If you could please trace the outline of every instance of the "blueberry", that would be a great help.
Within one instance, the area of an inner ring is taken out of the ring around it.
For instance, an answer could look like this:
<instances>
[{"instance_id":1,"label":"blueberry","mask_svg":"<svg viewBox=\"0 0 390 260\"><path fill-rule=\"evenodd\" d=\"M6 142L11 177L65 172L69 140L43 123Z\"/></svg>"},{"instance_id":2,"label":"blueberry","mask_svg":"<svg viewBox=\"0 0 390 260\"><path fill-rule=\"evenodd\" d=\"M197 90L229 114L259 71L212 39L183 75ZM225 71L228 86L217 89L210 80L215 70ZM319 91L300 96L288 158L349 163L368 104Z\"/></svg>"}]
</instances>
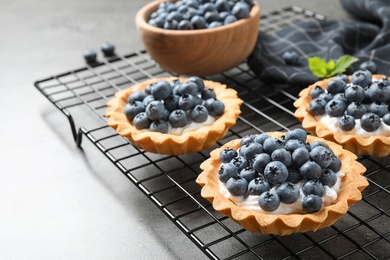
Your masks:
<instances>
[{"instance_id":1,"label":"blueberry","mask_svg":"<svg viewBox=\"0 0 390 260\"><path fill-rule=\"evenodd\" d=\"M388 105L383 103L377 103L375 102L369 105L368 111L377 115L380 117L381 117L387 113L388 113Z\"/></svg>"},{"instance_id":2,"label":"blueberry","mask_svg":"<svg viewBox=\"0 0 390 260\"><path fill-rule=\"evenodd\" d=\"M344 87L345 89L346 84L342 79L338 79L336 78L330 81L329 81L326 87L328 92L334 94L335 94L339 93L344 92Z\"/></svg>"},{"instance_id":3,"label":"blueberry","mask_svg":"<svg viewBox=\"0 0 390 260\"><path fill-rule=\"evenodd\" d=\"M248 144L246 150L245 148L244 156L247 160L251 160L258 154L263 153L263 148L261 144L254 142L250 142L252 143Z\"/></svg>"},{"instance_id":4,"label":"blueberry","mask_svg":"<svg viewBox=\"0 0 390 260\"><path fill-rule=\"evenodd\" d=\"M249 182L248 189L250 195L259 195L271 189L271 185L263 178L265 177L258 177Z\"/></svg>"},{"instance_id":5,"label":"blueberry","mask_svg":"<svg viewBox=\"0 0 390 260\"><path fill-rule=\"evenodd\" d=\"M286 149L282 148L281 149L277 149L273 151L271 155L271 159L274 161L278 161L283 163L287 167L291 165L292 161L291 154Z\"/></svg>"},{"instance_id":6,"label":"blueberry","mask_svg":"<svg viewBox=\"0 0 390 260\"><path fill-rule=\"evenodd\" d=\"M226 187L232 196L243 196L246 192L248 188L248 183L246 179L241 177L240 175L236 175L229 179L226 183Z\"/></svg>"},{"instance_id":7,"label":"blueberry","mask_svg":"<svg viewBox=\"0 0 390 260\"><path fill-rule=\"evenodd\" d=\"M173 128L183 127L185 126L189 123L189 119L187 114L184 110L180 109L179 109L172 111L169 116L169 121Z\"/></svg>"},{"instance_id":8,"label":"blueberry","mask_svg":"<svg viewBox=\"0 0 390 260\"><path fill-rule=\"evenodd\" d=\"M169 97L172 93L172 87L169 82L165 81L157 81L154 85L151 92L155 100L163 100Z\"/></svg>"},{"instance_id":9,"label":"blueberry","mask_svg":"<svg viewBox=\"0 0 390 260\"><path fill-rule=\"evenodd\" d=\"M176 30L178 26L178 22L176 20L172 19L168 20L166 20L163 26L164 29L167 29Z\"/></svg>"},{"instance_id":10,"label":"blueberry","mask_svg":"<svg viewBox=\"0 0 390 260\"><path fill-rule=\"evenodd\" d=\"M207 109L205 106L201 105L197 105L191 110L190 115L190 119L191 117L192 121L199 123L205 122L207 119L209 114Z\"/></svg>"},{"instance_id":11,"label":"blueberry","mask_svg":"<svg viewBox=\"0 0 390 260\"><path fill-rule=\"evenodd\" d=\"M247 135L241 138L240 142L240 146L242 147L248 145L253 142L254 142L255 136L256 135L249 134L251 135Z\"/></svg>"},{"instance_id":12,"label":"blueberry","mask_svg":"<svg viewBox=\"0 0 390 260\"><path fill-rule=\"evenodd\" d=\"M237 168L238 172L238 173L243 169L246 167L250 166L249 165L248 161L244 158L240 156L238 156L234 157L231 161L231 163Z\"/></svg>"},{"instance_id":13,"label":"blueberry","mask_svg":"<svg viewBox=\"0 0 390 260\"><path fill-rule=\"evenodd\" d=\"M366 70L356 70L352 75L352 83L360 86L363 88L371 84L372 80L372 74L370 71Z\"/></svg>"},{"instance_id":14,"label":"blueberry","mask_svg":"<svg viewBox=\"0 0 390 260\"><path fill-rule=\"evenodd\" d=\"M295 65L299 64L299 56L297 52L295 51L287 51L282 54L282 58L286 63L287 64L291 65Z\"/></svg>"},{"instance_id":15,"label":"blueberry","mask_svg":"<svg viewBox=\"0 0 390 260\"><path fill-rule=\"evenodd\" d=\"M205 19L204 17L199 15L196 15L192 17L191 20L190 19L192 25L194 29L203 29L207 28L207 24Z\"/></svg>"},{"instance_id":16,"label":"blueberry","mask_svg":"<svg viewBox=\"0 0 390 260\"><path fill-rule=\"evenodd\" d=\"M279 184L283 183L288 177L288 170L287 168L282 162L278 161L270 161L266 166L264 170L264 176L267 181L272 185Z\"/></svg>"},{"instance_id":17,"label":"blueberry","mask_svg":"<svg viewBox=\"0 0 390 260\"><path fill-rule=\"evenodd\" d=\"M324 114L325 112L325 107L327 103L327 101L323 99L319 98L316 98L311 101L309 105L309 110L311 113L311 114L315 115L315 116Z\"/></svg>"},{"instance_id":18,"label":"blueberry","mask_svg":"<svg viewBox=\"0 0 390 260\"><path fill-rule=\"evenodd\" d=\"M287 182L283 183L277 187L276 192L280 200L280 202L288 204L294 203L298 199L300 195L300 191L297 185L296 185L292 183Z\"/></svg>"},{"instance_id":19,"label":"blueberry","mask_svg":"<svg viewBox=\"0 0 390 260\"><path fill-rule=\"evenodd\" d=\"M223 102L219 100L214 100L207 108L208 111L211 116L216 117L220 116L224 113L225 109L225 106ZM210 100L209 98L208 100Z\"/></svg>"},{"instance_id":20,"label":"blueberry","mask_svg":"<svg viewBox=\"0 0 390 260\"><path fill-rule=\"evenodd\" d=\"M146 107L150 102L155 101L154 97L151 95L147 95L143 100L142 102L144 107Z\"/></svg>"},{"instance_id":21,"label":"blueberry","mask_svg":"<svg viewBox=\"0 0 390 260\"><path fill-rule=\"evenodd\" d=\"M203 4L203 10L204 14L208 12L218 11L217 10L217 8L214 3L209 2L205 2L207 3Z\"/></svg>"},{"instance_id":22,"label":"blueberry","mask_svg":"<svg viewBox=\"0 0 390 260\"><path fill-rule=\"evenodd\" d=\"M376 131L380 126L381 122L379 116L373 113L369 113L371 112L364 114L361 118L361 126L365 131L370 132Z\"/></svg>"},{"instance_id":23,"label":"blueberry","mask_svg":"<svg viewBox=\"0 0 390 260\"><path fill-rule=\"evenodd\" d=\"M318 146L322 146L328 149L330 149L329 145L322 141L316 140L318 141L315 141L311 143L310 142L311 149L312 149Z\"/></svg>"},{"instance_id":24,"label":"blueberry","mask_svg":"<svg viewBox=\"0 0 390 260\"><path fill-rule=\"evenodd\" d=\"M142 103L143 99L148 95L145 92L141 91L138 91L131 93L128 98L128 103L131 103L135 101L141 101Z\"/></svg>"},{"instance_id":25,"label":"blueberry","mask_svg":"<svg viewBox=\"0 0 390 260\"><path fill-rule=\"evenodd\" d=\"M224 149L220 152L220 159L223 163L227 163L231 161L232 159L238 155L237 151L234 149L229 147Z\"/></svg>"},{"instance_id":26,"label":"blueberry","mask_svg":"<svg viewBox=\"0 0 390 260\"><path fill-rule=\"evenodd\" d=\"M301 175L299 170L295 168L290 168L288 169L289 173L288 178L287 177L286 182L296 183L300 182L303 178L302 175Z\"/></svg>"},{"instance_id":27,"label":"blueberry","mask_svg":"<svg viewBox=\"0 0 390 260\"><path fill-rule=\"evenodd\" d=\"M291 153L292 153L297 149L303 147L306 149L304 143L296 139L291 139L287 141L286 140L284 147L285 149Z\"/></svg>"},{"instance_id":28,"label":"blueberry","mask_svg":"<svg viewBox=\"0 0 390 260\"><path fill-rule=\"evenodd\" d=\"M376 63L375 63L372 61L366 61L364 62L359 65L359 69L363 70L367 70L371 72L373 74L377 73L377 67Z\"/></svg>"},{"instance_id":29,"label":"blueberry","mask_svg":"<svg viewBox=\"0 0 390 260\"><path fill-rule=\"evenodd\" d=\"M302 148L297 148L297 149L293 151L292 156L292 165L296 167L300 167L310 159L310 155L309 151L305 148L301 147Z\"/></svg>"},{"instance_id":30,"label":"blueberry","mask_svg":"<svg viewBox=\"0 0 390 260\"><path fill-rule=\"evenodd\" d=\"M201 92L203 91L205 87L203 79L197 76L192 76L187 79L187 82L194 82L197 86L197 92Z\"/></svg>"},{"instance_id":31,"label":"blueberry","mask_svg":"<svg viewBox=\"0 0 390 260\"><path fill-rule=\"evenodd\" d=\"M163 118L164 114L165 108L162 102L160 101L154 100L156 101L152 101L146 106L145 111L147 114L149 119L152 120L158 120Z\"/></svg>"},{"instance_id":32,"label":"blueberry","mask_svg":"<svg viewBox=\"0 0 390 260\"><path fill-rule=\"evenodd\" d=\"M313 213L319 211L322 207L322 200L319 196L311 194L303 198L302 203L302 207L304 212L309 213Z\"/></svg>"},{"instance_id":33,"label":"blueberry","mask_svg":"<svg viewBox=\"0 0 390 260\"><path fill-rule=\"evenodd\" d=\"M350 102L350 100L349 102L345 96L345 93L338 93L334 95L333 100L341 100L346 104L348 105Z\"/></svg>"},{"instance_id":34,"label":"blueberry","mask_svg":"<svg viewBox=\"0 0 390 260\"><path fill-rule=\"evenodd\" d=\"M261 144L262 145L263 145L265 140L270 137L269 135L265 133L260 133L262 134L257 135L254 140L256 142Z\"/></svg>"},{"instance_id":35,"label":"blueberry","mask_svg":"<svg viewBox=\"0 0 390 260\"><path fill-rule=\"evenodd\" d=\"M252 167L248 166L246 167L240 171L240 176L245 179L248 183L257 177L258 175Z\"/></svg>"},{"instance_id":36,"label":"blueberry","mask_svg":"<svg viewBox=\"0 0 390 260\"><path fill-rule=\"evenodd\" d=\"M223 24L220 22L218 21L215 21L211 22L208 26L209 30L210 29L222 26Z\"/></svg>"},{"instance_id":37,"label":"blueberry","mask_svg":"<svg viewBox=\"0 0 390 260\"><path fill-rule=\"evenodd\" d=\"M333 99L333 97L334 95L330 93L325 92L321 94L317 97L320 99L324 99L327 103L328 102Z\"/></svg>"},{"instance_id":38,"label":"blueberry","mask_svg":"<svg viewBox=\"0 0 390 260\"><path fill-rule=\"evenodd\" d=\"M291 130L287 132L285 136L285 140L286 142L292 139L295 139L300 141L304 143L305 141L306 143L307 134L305 130L300 128L296 128L296 129Z\"/></svg>"},{"instance_id":39,"label":"blueberry","mask_svg":"<svg viewBox=\"0 0 390 260\"><path fill-rule=\"evenodd\" d=\"M230 7L229 6L228 1L224 0L218 0L215 2L215 6L216 8L219 12L226 11L230 11Z\"/></svg>"},{"instance_id":40,"label":"blueberry","mask_svg":"<svg viewBox=\"0 0 390 260\"><path fill-rule=\"evenodd\" d=\"M230 15L230 14L224 18L223 21L223 22L225 25L230 24L238 20L237 19L234 15Z\"/></svg>"},{"instance_id":41,"label":"blueberry","mask_svg":"<svg viewBox=\"0 0 390 260\"><path fill-rule=\"evenodd\" d=\"M354 117L350 115L345 115L340 118L339 118L338 122L338 126L344 131L352 131L350 130L354 129L356 122Z\"/></svg>"},{"instance_id":42,"label":"blueberry","mask_svg":"<svg viewBox=\"0 0 390 260\"><path fill-rule=\"evenodd\" d=\"M179 108L183 109L184 110L188 110L192 109L195 105L195 99L193 95L187 94L185 94L180 97L178 102Z\"/></svg>"},{"instance_id":43,"label":"blueberry","mask_svg":"<svg viewBox=\"0 0 390 260\"><path fill-rule=\"evenodd\" d=\"M164 104L165 108L169 110L169 111L173 111L179 108L179 104L178 104L180 97L180 96L172 94L165 99L164 100Z\"/></svg>"},{"instance_id":44,"label":"blueberry","mask_svg":"<svg viewBox=\"0 0 390 260\"><path fill-rule=\"evenodd\" d=\"M331 157L333 154L326 148L322 146L316 146L318 147L314 147L310 152L310 159L316 163L322 168L326 168L330 165L331 161Z\"/></svg>"},{"instance_id":45,"label":"blueberry","mask_svg":"<svg viewBox=\"0 0 390 260\"><path fill-rule=\"evenodd\" d=\"M325 92L325 90L319 86L317 85L310 91L310 95L312 99L318 98L319 95Z\"/></svg>"},{"instance_id":46,"label":"blueberry","mask_svg":"<svg viewBox=\"0 0 390 260\"><path fill-rule=\"evenodd\" d=\"M107 42L105 43L101 46L101 50L105 56L109 57L114 55L115 49L115 48L114 44L110 43L111 42Z\"/></svg>"},{"instance_id":47,"label":"blueberry","mask_svg":"<svg viewBox=\"0 0 390 260\"><path fill-rule=\"evenodd\" d=\"M222 183L226 183L230 178L235 176L238 175L238 171L236 167L231 163L224 163L220 165L218 172L218 178Z\"/></svg>"},{"instance_id":48,"label":"blueberry","mask_svg":"<svg viewBox=\"0 0 390 260\"><path fill-rule=\"evenodd\" d=\"M361 103L364 99L365 95L365 91L364 88L358 85L350 85L352 86L348 86L345 90L345 97L351 102L356 102Z\"/></svg>"},{"instance_id":49,"label":"blueberry","mask_svg":"<svg viewBox=\"0 0 390 260\"><path fill-rule=\"evenodd\" d=\"M378 82L373 82L368 89L368 91L367 92L371 100L374 102L384 103L389 101L390 97L390 87L386 84L384 82L380 82L376 81Z\"/></svg>"},{"instance_id":50,"label":"blueberry","mask_svg":"<svg viewBox=\"0 0 390 260\"><path fill-rule=\"evenodd\" d=\"M331 171L337 172L341 170L342 163L340 159L340 158L336 157L338 156L332 155L331 159L331 163L328 167L328 169L333 170Z\"/></svg>"},{"instance_id":51,"label":"blueberry","mask_svg":"<svg viewBox=\"0 0 390 260\"><path fill-rule=\"evenodd\" d=\"M144 90L144 91L147 95L151 95L153 86L154 86L154 83L147 85Z\"/></svg>"},{"instance_id":52,"label":"blueberry","mask_svg":"<svg viewBox=\"0 0 390 260\"><path fill-rule=\"evenodd\" d=\"M340 79L344 81L345 83L349 83L349 80L348 75L344 74L339 74L334 78L339 79Z\"/></svg>"},{"instance_id":53,"label":"blueberry","mask_svg":"<svg viewBox=\"0 0 390 260\"><path fill-rule=\"evenodd\" d=\"M300 168L300 172L303 178L308 179L306 180L317 179L321 176L322 170L321 166L319 166L316 162L310 161L305 162Z\"/></svg>"},{"instance_id":54,"label":"blueberry","mask_svg":"<svg viewBox=\"0 0 390 260\"><path fill-rule=\"evenodd\" d=\"M192 30L193 28L193 27L192 23L188 20L182 19L184 20L181 20L178 24L177 29L180 30Z\"/></svg>"},{"instance_id":55,"label":"blueberry","mask_svg":"<svg viewBox=\"0 0 390 260\"><path fill-rule=\"evenodd\" d=\"M201 95L202 99L206 100L210 98L212 98L217 99L216 94L214 91L214 90L207 88L205 88L201 93Z\"/></svg>"},{"instance_id":56,"label":"blueberry","mask_svg":"<svg viewBox=\"0 0 390 260\"><path fill-rule=\"evenodd\" d=\"M321 183L325 186L333 187L337 180L337 176L334 171L333 171L330 169L324 169L320 178Z\"/></svg>"},{"instance_id":57,"label":"blueberry","mask_svg":"<svg viewBox=\"0 0 390 260\"><path fill-rule=\"evenodd\" d=\"M382 116L382 119L383 123L387 124L385 125L390 125L390 113L386 113L386 114Z\"/></svg>"},{"instance_id":58,"label":"blueberry","mask_svg":"<svg viewBox=\"0 0 390 260\"><path fill-rule=\"evenodd\" d=\"M339 117L343 115L346 109L346 104L341 100L336 100L338 99L329 101L325 107L325 112L331 117Z\"/></svg>"},{"instance_id":59,"label":"blueberry","mask_svg":"<svg viewBox=\"0 0 390 260\"><path fill-rule=\"evenodd\" d=\"M92 63L96 62L96 60L97 54L95 50L91 49L87 50L83 53L83 56L87 63Z\"/></svg>"},{"instance_id":60,"label":"blueberry","mask_svg":"<svg viewBox=\"0 0 390 260\"><path fill-rule=\"evenodd\" d=\"M266 139L263 144L263 148L265 152L271 155L273 151L277 149L284 148L284 143L279 139L271 137L270 137Z\"/></svg>"},{"instance_id":61,"label":"blueberry","mask_svg":"<svg viewBox=\"0 0 390 260\"><path fill-rule=\"evenodd\" d=\"M220 20L219 13L216 11L210 11L205 13L204 18L205 18L207 23L211 24L213 22L220 22Z\"/></svg>"},{"instance_id":62,"label":"blueberry","mask_svg":"<svg viewBox=\"0 0 390 260\"><path fill-rule=\"evenodd\" d=\"M198 87L196 83L191 81L187 81L187 82L181 84L180 89L180 93L183 95L188 94L193 96L197 96L198 92Z\"/></svg>"},{"instance_id":63,"label":"blueberry","mask_svg":"<svg viewBox=\"0 0 390 260\"><path fill-rule=\"evenodd\" d=\"M266 166L270 161L271 163L271 157L266 153L259 153L254 159L253 166L252 166L255 171L259 173L263 173Z\"/></svg>"},{"instance_id":64,"label":"blueberry","mask_svg":"<svg viewBox=\"0 0 390 260\"><path fill-rule=\"evenodd\" d=\"M360 119L366 112L367 114L367 110L366 106L362 105L361 103L351 102L348 106L346 110L347 114L350 115L356 119Z\"/></svg>"},{"instance_id":65,"label":"blueberry","mask_svg":"<svg viewBox=\"0 0 390 260\"><path fill-rule=\"evenodd\" d=\"M242 19L247 17L248 16L249 16L250 11L250 7L247 3L243 2L237 2L233 7L231 11L232 14L238 19Z\"/></svg>"},{"instance_id":66,"label":"blueberry","mask_svg":"<svg viewBox=\"0 0 390 260\"><path fill-rule=\"evenodd\" d=\"M280 199L279 198L275 192L267 191L261 194L258 199L258 203L259 205L264 211L271 212L275 210L279 207L280 203Z\"/></svg>"},{"instance_id":67,"label":"blueberry","mask_svg":"<svg viewBox=\"0 0 390 260\"><path fill-rule=\"evenodd\" d=\"M151 122L148 117L146 113L147 112L140 112L134 117L133 122L132 122L135 127L140 130L140 129L144 129L149 128L149 126Z\"/></svg>"},{"instance_id":68,"label":"blueberry","mask_svg":"<svg viewBox=\"0 0 390 260\"><path fill-rule=\"evenodd\" d=\"M151 132L155 132L166 133L168 132L168 126L167 122L163 120L158 119L150 123L149 129Z\"/></svg>"},{"instance_id":69,"label":"blueberry","mask_svg":"<svg viewBox=\"0 0 390 260\"><path fill-rule=\"evenodd\" d=\"M304 194L306 196L310 194L313 194L318 196L321 197L324 195L325 191L324 187L320 180L316 180L312 179L314 180L309 180L305 183L304 183L302 187L302 191Z\"/></svg>"},{"instance_id":70,"label":"blueberry","mask_svg":"<svg viewBox=\"0 0 390 260\"><path fill-rule=\"evenodd\" d=\"M126 105L124 108L124 112L127 118L131 121L132 121L137 114L145 111L145 108L142 102L140 101L134 101L134 102L126 104Z\"/></svg>"},{"instance_id":71,"label":"blueberry","mask_svg":"<svg viewBox=\"0 0 390 260\"><path fill-rule=\"evenodd\" d=\"M178 23L183 20L183 14L177 11L173 11L169 13L166 18L167 21L174 20Z\"/></svg>"}]
</instances>

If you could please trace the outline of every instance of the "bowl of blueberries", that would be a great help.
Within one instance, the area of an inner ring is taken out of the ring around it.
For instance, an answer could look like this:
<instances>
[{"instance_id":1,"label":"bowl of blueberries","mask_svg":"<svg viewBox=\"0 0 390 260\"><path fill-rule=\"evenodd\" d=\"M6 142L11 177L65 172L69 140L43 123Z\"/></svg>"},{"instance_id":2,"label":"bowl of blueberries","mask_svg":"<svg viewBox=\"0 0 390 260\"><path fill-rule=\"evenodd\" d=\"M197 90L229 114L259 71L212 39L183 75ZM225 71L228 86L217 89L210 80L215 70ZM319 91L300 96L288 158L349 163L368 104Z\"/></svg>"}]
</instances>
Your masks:
<instances>
[{"instance_id":1,"label":"bowl of blueberries","mask_svg":"<svg viewBox=\"0 0 390 260\"><path fill-rule=\"evenodd\" d=\"M136 24L142 40L147 51L154 60L164 69L177 74L205 76L222 72L232 68L245 61L255 46L258 35L260 16L260 8L256 0L179 0L175 1L155 1L148 4L139 10L136 16Z\"/></svg>"}]
</instances>

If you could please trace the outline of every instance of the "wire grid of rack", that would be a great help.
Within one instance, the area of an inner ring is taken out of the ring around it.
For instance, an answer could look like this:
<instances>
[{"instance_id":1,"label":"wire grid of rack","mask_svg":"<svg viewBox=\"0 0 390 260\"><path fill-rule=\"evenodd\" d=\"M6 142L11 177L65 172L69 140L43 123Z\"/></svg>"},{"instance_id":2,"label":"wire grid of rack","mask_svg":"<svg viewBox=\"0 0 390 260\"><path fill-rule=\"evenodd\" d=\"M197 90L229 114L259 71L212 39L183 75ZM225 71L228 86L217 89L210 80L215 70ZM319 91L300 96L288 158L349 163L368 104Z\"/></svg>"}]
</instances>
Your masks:
<instances>
[{"instance_id":1,"label":"wire grid of rack","mask_svg":"<svg viewBox=\"0 0 390 260\"><path fill-rule=\"evenodd\" d=\"M237 124L230 129L225 138L212 147L197 153L178 156L169 156L150 153L137 149L107 125L104 115L106 103L118 90L126 88L133 83L149 79L173 75L159 67L150 57L146 51L136 51L126 56L118 55L111 59L101 61L97 64L70 71L35 82L35 87L68 118L75 141L80 147L83 136L87 138L132 182L198 247L211 259L291 259L327 258L340 259L352 258L361 259L382 259L390 257L390 158L359 157L359 161L367 167L366 176L371 184L363 192L363 200L351 208L348 213L332 226L315 232L299 233L283 237L249 233L227 217L215 211L210 203L200 196L200 187L195 182L197 176L200 172L199 166L209 155L210 151L231 140L250 134L268 131L283 131L301 126L299 121L293 115L294 109L293 104L301 88L290 86L276 88L264 84L258 80L245 63L223 73L206 78L221 82L238 91L240 98L245 101ZM325 19L324 16L296 7L287 7L262 16L262 30L278 30L289 24L310 19Z\"/></svg>"}]
</instances>

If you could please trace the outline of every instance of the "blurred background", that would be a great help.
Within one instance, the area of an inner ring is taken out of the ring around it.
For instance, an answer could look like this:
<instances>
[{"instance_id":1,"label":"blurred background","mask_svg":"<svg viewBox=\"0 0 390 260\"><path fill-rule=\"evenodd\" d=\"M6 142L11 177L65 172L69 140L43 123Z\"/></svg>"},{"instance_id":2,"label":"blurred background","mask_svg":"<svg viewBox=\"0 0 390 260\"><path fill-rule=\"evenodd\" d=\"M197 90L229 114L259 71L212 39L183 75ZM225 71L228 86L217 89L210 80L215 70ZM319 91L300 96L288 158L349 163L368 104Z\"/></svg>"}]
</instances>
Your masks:
<instances>
[{"instance_id":1,"label":"blurred background","mask_svg":"<svg viewBox=\"0 0 390 260\"><path fill-rule=\"evenodd\" d=\"M116 52L124 55L144 48L137 33L134 20L136 11L149 1L135 0L49 0L34 1L20 0L0 0L0 110L0 206L0 259L196 259L205 259L204 255L140 192L105 158L87 142L83 142L83 150L75 147L66 118L34 88L33 83L37 80L84 66L83 51L92 48L98 51L101 58L100 46L107 41L115 44ZM258 0L263 14L283 7L295 5L339 20L351 18L343 10L338 0L323 1L319 0Z\"/></svg>"}]
</instances>

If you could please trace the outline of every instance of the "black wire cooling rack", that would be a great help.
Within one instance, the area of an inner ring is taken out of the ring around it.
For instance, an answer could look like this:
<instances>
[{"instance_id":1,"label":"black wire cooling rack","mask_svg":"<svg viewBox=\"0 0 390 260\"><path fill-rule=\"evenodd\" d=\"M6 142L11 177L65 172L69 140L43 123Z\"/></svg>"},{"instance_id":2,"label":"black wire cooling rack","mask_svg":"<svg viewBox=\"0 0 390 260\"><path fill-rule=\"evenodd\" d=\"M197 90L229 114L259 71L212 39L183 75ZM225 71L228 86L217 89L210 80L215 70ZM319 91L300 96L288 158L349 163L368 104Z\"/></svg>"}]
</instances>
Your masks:
<instances>
[{"instance_id":1,"label":"black wire cooling rack","mask_svg":"<svg viewBox=\"0 0 390 260\"><path fill-rule=\"evenodd\" d=\"M168 156L149 153L136 148L106 125L104 114L106 103L118 90L126 88L131 84L151 78L165 77L172 75L159 67L150 57L146 51L138 51L126 56L118 55L112 59L102 60L97 64L70 71L35 82L35 87L68 118L76 145L81 146L82 137L86 137L132 182L198 247L211 259L361 259L385 259L390 257L390 158L359 157L359 161L367 167L366 175L370 185L363 192L363 200L350 208L349 212L332 226L315 232L299 233L281 237L271 235L253 234L246 231L240 226L212 208L211 204L200 196L200 186L195 183L196 178L200 171L199 166L209 155L210 151L229 141L249 134L267 131L283 131L301 126L299 121L295 118L293 103L301 89L293 86L277 87L268 86L257 80L245 63L227 72L206 78L221 82L238 91L240 98L245 101L242 107L242 113L236 125L231 128L224 139L212 147L197 153L178 156ZM278 30L289 24L312 19L325 19L324 16L296 7L288 7L262 16L262 30Z\"/></svg>"}]
</instances>

